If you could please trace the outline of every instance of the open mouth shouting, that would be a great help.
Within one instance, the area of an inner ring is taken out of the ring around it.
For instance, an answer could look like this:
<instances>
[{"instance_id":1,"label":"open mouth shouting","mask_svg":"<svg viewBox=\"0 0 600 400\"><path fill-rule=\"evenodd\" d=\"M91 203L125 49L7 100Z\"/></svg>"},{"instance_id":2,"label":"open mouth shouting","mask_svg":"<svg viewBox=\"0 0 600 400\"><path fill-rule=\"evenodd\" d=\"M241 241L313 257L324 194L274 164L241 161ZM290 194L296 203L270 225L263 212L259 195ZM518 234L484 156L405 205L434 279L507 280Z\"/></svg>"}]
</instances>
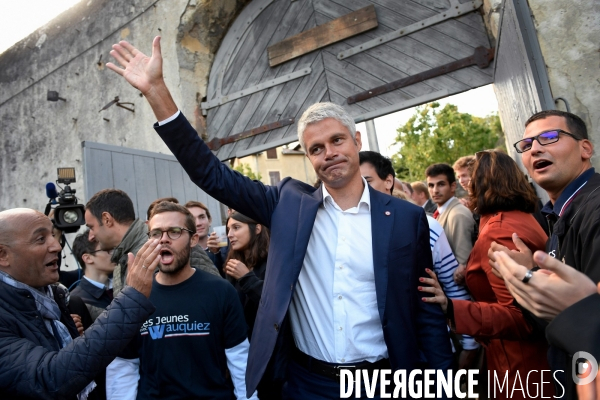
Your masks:
<instances>
[{"instance_id":1,"label":"open mouth shouting","mask_svg":"<svg viewBox=\"0 0 600 400\"><path fill-rule=\"evenodd\" d=\"M51 268L58 268L58 263L57 265L58 259L57 257L50 262L46 263L45 266Z\"/></svg>"},{"instance_id":2,"label":"open mouth shouting","mask_svg":"<svg viewBox=\"0 0 600 400\"><path fill-rule=\"evenodd\" d=\"M172 251L168 249L164 248L160 251L160 260L161 264L165 265L169 265L173 263L174 260L174 256Z\"/></svg>"},{"instance_id":3,"label":"open mouth shouting","mask_svg":"<svg viewBox=\"0 0 600 400\"><path fill-rule=\"evenodd\" d=\"M541 172L545 170L554 163L551 162L551 161L544 159L539 159L541 160L537 160L533 163L533 167L534 171L539 172Z\"/></svg>"}]
</instances>

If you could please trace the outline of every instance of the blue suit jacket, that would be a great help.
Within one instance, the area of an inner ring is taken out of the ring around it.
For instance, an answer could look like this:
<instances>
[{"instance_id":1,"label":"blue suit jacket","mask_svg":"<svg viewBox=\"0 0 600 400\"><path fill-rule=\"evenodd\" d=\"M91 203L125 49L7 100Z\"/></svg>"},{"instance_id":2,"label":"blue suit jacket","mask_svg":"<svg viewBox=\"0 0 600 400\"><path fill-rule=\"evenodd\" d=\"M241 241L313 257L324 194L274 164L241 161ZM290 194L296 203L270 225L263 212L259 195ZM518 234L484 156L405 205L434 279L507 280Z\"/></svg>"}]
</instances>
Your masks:
<instances>
[{"instance_id":1,"label":"blue suit jacket","mask_svg":"<svg viewBox=\"0 0 600 400\"><path fill-rule=\"evenodd\" d=\"M283 179L276 187L253 181L224 165L215 157L182 115L164 126L154 127L194 182L211 196L271 229L271 241L262 297L255 324L249 354L246 381L248 395L253 393L265 370L275 347L303 262L317 212L323 201L322 190L290 178ZM439 306L425 303L421 300L422 294L417 290L419 276L427 276L424 268L432 268L432 259L429 241L429 228L423 208L381 193L370 188L373 258L376 294L379 314L392 368L412 370L419 360L419 349L423 352L430 368L447 370L451 368L452 356L445 319Z\"/></svg>"}]
</instances>

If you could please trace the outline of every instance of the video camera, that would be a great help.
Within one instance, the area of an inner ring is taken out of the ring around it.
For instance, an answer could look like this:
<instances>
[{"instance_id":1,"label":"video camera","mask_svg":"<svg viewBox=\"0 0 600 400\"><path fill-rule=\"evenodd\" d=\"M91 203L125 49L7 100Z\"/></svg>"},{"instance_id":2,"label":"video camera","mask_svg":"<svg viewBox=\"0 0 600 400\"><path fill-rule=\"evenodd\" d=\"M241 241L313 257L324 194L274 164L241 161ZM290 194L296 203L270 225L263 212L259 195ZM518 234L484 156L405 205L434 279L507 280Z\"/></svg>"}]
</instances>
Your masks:
<instances>
[{"instance_id":1,"label":"video camera","mask_svg":"<svg viewBox=\"0 0 600 400\"><path fill-rule=\"evenodd\" d=\"M76 182L75 172L75 168L58 168L58 178L56 182L66 185L60 192L57 192L56 187L52 182L46 184L46 193L50 200L46 207L45 214L49 215L52 204L58 204L54 209L54 214L53 223L56 228L66 233L73 233L78 231L81 225L85 224L84 215L85 209L84 205L77 203L77 199L75 195L76 191L69 186L72 183Z\"/></svg>"}]
</instances>

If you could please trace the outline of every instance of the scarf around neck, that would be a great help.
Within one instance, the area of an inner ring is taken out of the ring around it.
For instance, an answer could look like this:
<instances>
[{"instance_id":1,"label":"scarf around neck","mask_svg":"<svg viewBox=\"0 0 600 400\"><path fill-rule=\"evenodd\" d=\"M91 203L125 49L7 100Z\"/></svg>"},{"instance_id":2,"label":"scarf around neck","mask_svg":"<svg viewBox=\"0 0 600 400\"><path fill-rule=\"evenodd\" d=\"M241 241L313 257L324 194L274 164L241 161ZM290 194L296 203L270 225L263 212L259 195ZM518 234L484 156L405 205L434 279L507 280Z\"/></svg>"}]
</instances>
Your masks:
<instances>
[{"instance_id":1,"label":"scarf around neck","mask_svg":"<svg viewBox=\"0 0 600 400\"><path fill-rule=\"evenodd\" d=\"M47 329L59 343L60 348L64 347L73 340L66 326L60 321L61 313L59 306L54 300L52 287L49 285L38 290L30 286L16 280L4 272L0 270L0 280L6 284L15 288L27 290L34 298L37 310L42 316Z\"/></svg>"}]
</instances>

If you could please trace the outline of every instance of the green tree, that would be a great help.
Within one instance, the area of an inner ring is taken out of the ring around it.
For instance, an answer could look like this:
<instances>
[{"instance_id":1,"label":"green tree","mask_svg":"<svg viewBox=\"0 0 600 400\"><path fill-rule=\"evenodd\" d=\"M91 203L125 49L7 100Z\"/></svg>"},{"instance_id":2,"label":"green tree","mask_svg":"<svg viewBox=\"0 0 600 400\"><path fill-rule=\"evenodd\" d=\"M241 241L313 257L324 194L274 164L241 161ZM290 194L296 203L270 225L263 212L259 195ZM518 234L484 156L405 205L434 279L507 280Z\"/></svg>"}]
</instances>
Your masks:
<instances>
[{"instance_id":1,"label":"green tree","mask_svg":"<svg viewBox=\"0 0 600 400\"><path fill-rule=\"evenodd\" d=\"M262 178L260 172L256 174L253 172L249 164L241 163L233 169L237 171L251 179L260 181Z\"/></svg>"},{"instance_id":2,"label":"green tree","mask_svg":"<svg viewBox=\"0 0 600 400\"><path fill-rule=\"evenodd\" d=\"M415 113L404 126L399 128L395 143L401 146L399 152L392 156L392 162L397 175L401 179L409 181L422 180L425 176L425 171L428 166L435 163L447 163L451 165L459 158L463 156L473 154L479 151L494 148L501 148L505 150L504 137L498 115L493 115L483 118L473 116L467 113L459 113L456 105L448 104L440 110L440 103L435 102L417 108Z\"/></svg>"}]
</instances>

